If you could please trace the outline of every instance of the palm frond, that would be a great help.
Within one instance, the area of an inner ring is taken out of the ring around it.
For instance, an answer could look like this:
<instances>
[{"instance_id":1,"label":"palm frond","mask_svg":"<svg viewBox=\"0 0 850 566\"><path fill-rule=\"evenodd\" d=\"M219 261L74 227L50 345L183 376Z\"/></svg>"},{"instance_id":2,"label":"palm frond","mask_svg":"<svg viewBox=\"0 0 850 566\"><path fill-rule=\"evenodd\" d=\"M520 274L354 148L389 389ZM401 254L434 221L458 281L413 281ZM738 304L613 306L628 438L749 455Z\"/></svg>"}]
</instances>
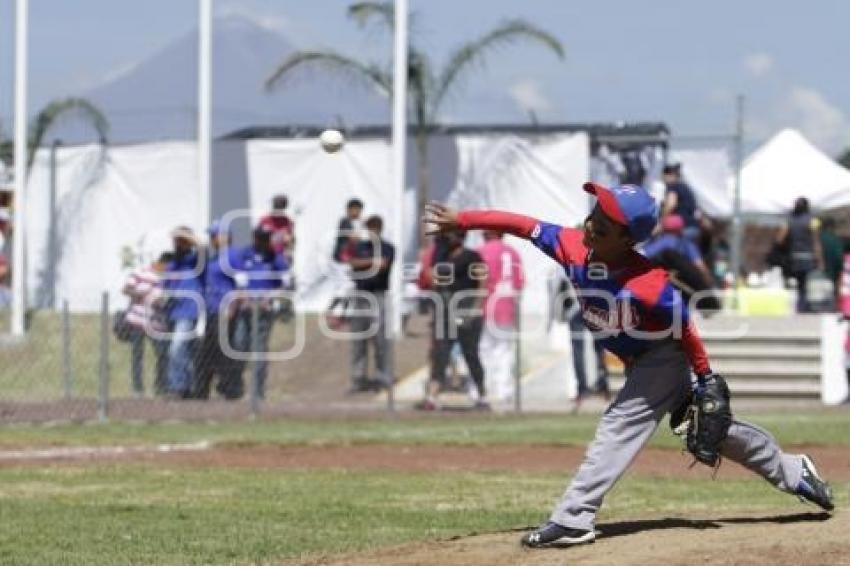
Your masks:
<instances>
[{"instance_id":1,"label":"palm frond","mask_svg":"<svg viewBox=\"0 0 850 566\"><path fill-rule=\"evenodd\" d=\"M275 70L265 81L265 90L271 91L288 80L293 78L297 72L306 72L312 69L344 76L353 81L363 80L377 86L380 90L389 95L392 91L392 79L387 72L376 65L364 63L332 51L301 51L292 54L278 66Z\"/></svg>"},{"instance_id":2,"label":"palm frond","mask_svg":"<svg viewBox=\"0 0 850 566\"><path fill-rule=\"evenodd\" d=\"M71 97L52 101L37 114L31 127L29 138L28 168L32 165L35 156L35 152L42 144L44 137L48 131L58 120L66 115L74 114L89 122L98 134L99 140L102 144L106 144L109 127L109 122L101 111L92 103L85 98Z\"/></svg>"},{"instance_id":3,"label":"palm frond","mask_svg":"<svg viewBox=\"0 0 850 566\"><path fill-rule=\"evenodd\" d=\"M554 53L559 59L563 59L565 55L564 49L561 43L556 37L536 26L522 20L511 20L486 34L480 38L465 44L456 50L450 57L445 67L436 82L436 86L432 101L433 106L431 111L435 113L449 92L456 87L460 77L476 65L482 65L489 53L498 48L524 41L538 44Z\"/></svg>"},{"instance_id":4,"label":"palm frond","mask_svg":"<svg viewBox=\"0 0 850 566\"><path fill-rule=\"evenodd\" d=\"M394 29L394 25L395 9L394 2L357 2L349 6L347 11L349 18L353 19L361 28L365 27L372 19L377 18L390 30Z\"/></svg>"},{"instance_id":5,"label":"palm frond","mask_svg":"<svg viewBox=\"0 0 850 566\"><path fill-rule=\"evenodd\" d=\"M431 121L432 117L430 113L431 105L431 97L434 91L435 78L430 60L427 55L410 45L408 55L408 94L411 100L415 122L420 129L426 127Z\"/></svg>"}]
</instances>

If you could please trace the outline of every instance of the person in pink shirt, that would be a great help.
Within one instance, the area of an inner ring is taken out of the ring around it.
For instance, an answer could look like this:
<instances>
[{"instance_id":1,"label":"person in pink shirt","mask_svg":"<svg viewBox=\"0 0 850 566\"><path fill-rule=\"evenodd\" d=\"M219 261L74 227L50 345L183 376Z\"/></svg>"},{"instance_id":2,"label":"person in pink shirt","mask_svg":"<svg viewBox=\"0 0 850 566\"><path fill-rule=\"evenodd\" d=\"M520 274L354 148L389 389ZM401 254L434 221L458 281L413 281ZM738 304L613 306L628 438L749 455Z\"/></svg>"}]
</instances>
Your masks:
<instances>
[{"instance_id":1,"label":"person in pink shirt","mask_svg":"<svg viewBox=\"0 0 850 566\"><path fill-rule=\"evenodd\" d=\"M845 253L843 257L843 269L841 279L839 302L840 310L842 315L845 320L850 320L850 253ZM845 339L845 356L847 368L847 372L848 386L850 386L850 328ZM850 393L843 403L850 404Z\"/></svg>"},{"instance_id":2,"label":"person in pink shirt","mask_svg":"<svg viewBox=\"0 0 850 566\"><path fill-rule=\"evenodd\" d=\"M480 356L484 366L486 386L495 401L505 401L511 398L514 392L513 378L515 365L515 330L517 326L519 294L525 284L520 256L516 250L504 242L500 232L489 230L484 232L485 243L477 250L487 267L487 277L485 284L487 294L483 303L485 326L479 346Z\"/></svg>"}]
</instances>

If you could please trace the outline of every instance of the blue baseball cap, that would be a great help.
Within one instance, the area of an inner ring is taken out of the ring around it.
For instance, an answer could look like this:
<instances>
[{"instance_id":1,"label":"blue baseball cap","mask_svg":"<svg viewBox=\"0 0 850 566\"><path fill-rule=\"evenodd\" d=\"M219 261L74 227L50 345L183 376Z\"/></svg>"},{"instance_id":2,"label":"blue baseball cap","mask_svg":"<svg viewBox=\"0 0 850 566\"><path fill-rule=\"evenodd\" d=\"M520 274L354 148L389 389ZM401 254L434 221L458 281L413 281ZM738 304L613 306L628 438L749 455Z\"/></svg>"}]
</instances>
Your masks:
<instances>
[{"instance_id":1,"label":"blue baseball cap","mask_svg":"<svg viewBox=\"0 0 850 566\"><path fill-rule=\"evenodd\" d=\"M650 237L657 223L658 217L658 206L654 199L644 188L637 185L625 185L609 188L597 183L589 182L582 185L585 191L596 196L598 205L606 215L614 221L626 227L629 234L635 242L642 242Z\"/></svg>"},{"instance_id":2,"label":"blue baseball cap","mask_svg":"<svg viewBox=\"0 0 850 566\"><path fill-rule=\"evenodd\" d=\"M207 231L210 236L216 236L224 232L224 223L219 220L214 220L210 225L207 230ZM227 232L230 233L229 226Z\"/></svg>"}]
</instances>

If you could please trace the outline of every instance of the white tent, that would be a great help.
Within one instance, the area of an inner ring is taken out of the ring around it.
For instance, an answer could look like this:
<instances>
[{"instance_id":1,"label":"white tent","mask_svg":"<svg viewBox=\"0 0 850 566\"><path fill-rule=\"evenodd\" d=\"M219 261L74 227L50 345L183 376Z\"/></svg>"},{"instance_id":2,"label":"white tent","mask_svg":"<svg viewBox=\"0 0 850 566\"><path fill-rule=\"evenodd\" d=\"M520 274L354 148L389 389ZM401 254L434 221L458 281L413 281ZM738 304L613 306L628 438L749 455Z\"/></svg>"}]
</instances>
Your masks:
<instances>
[{"instance_id":1,"label":"white tent","mask_svg":"<svg viewBox=\"0 0 850 566\"><path fill-rule=\"evenodd\" d=\"M821 210L850 205L850 172L814 146L796 130L786 128L774 136L746 159L741 172L741 208L745 213L784 214L791 210L796 198L806 196L814 209ZM735 177L730 177L729 188L730 200Z\"/></svg>"}]
</instances>

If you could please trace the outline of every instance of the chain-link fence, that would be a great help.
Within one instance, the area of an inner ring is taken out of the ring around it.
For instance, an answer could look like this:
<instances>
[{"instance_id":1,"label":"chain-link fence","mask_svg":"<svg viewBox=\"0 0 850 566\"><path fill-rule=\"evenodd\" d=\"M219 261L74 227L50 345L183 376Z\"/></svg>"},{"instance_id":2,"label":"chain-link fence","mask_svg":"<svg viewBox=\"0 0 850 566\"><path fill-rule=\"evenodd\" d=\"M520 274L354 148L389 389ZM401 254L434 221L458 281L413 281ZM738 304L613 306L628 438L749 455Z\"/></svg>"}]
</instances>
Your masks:
<instances>
[{"instance_id":1,"label":"chain-link fence","mask_svg":"<svg viewBox=\"0 0 850 566\"><path fill-rule=\"evenodd\" d=\"M101 312L71 312L65 300L60 310L37 310L28 315L26 335L20 338L5 337L0 344L0 422L27 422L112 420L223 419L264 415L337 413L407 409L423 397L430 374L429 365L433 342L431 313L414 310L406 314L403 337L388 341L391 367L389 380L379 375L371 330L367 330L369 346L364 370L355 370L356 359L351 332L355 329L351 312L342 323L324 314L292 312L279 306L269 310L259 301L246 301L227 318L210 317L183 328L171 323L168 331L146 331L128 326L126 304L110 300L105 292L101 297ZM470 372L458 350L449 359L443 397L447 407L469 408ZM518 361L509 368L511 390L497 409L518 410L520 396L514 397L515 378L539 356L539 345L528 340ZM507 338L511 352L521 349L513 334ZM369 375L370 387L360 388L356 378Z\"/></svg>"}]
</instances>

